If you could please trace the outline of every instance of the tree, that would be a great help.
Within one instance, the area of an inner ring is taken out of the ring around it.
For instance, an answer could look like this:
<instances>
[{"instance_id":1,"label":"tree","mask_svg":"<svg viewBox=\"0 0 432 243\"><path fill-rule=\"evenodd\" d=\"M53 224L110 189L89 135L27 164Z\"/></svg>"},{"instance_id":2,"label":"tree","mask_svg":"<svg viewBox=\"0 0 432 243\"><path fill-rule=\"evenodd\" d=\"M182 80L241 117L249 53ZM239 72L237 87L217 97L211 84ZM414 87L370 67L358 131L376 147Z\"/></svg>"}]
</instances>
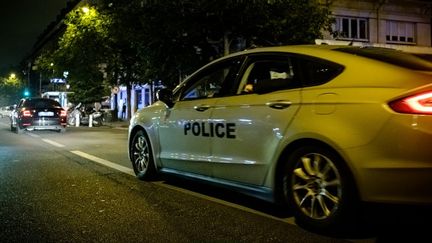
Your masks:
<instances>
[{"instance_id":1,"label":"tree","mask_svg":"<svg viewBox=\"0 0 432 243\"><path fill-rule=\"evenodd\" d=\"M329 10L324 6L319 5L317 1L303 0L257 0L253 1L211 0L187 0L175 1L161 0L159 1L146 1L140 9L139 17L141 25L141 31L137 31L140 35L139 41L146 44L140 47L140 53L146 57L146 67L151 78L163 79L165 83L173 85L177 82L177 77L180 73L190 73L200 66L214 59L230 53L258 46L265 46L312 43L317 38L321 37L321 30L330 28L331 21Z\"/></svg>"},{"instance_id":2,"label":"tree","mask_svg":"<svg viewBox=\"0 0 432 243\"><path fill-rule=\"evenodd\" d=\"M61 76L64 70L69 71L68 82L70 85L70 90L75 93L70 97L72 102L92 103L109 94L108 88L104 82L101 65L109 54L109 45L106 41L107 39L107 31L110 26L110 19L105 15L99 13L96 8L84 8L71 11L66 17L64 22L66 26L65 31L58 41L57 50L44 52L37 59L38 66L55 76Z\"/></svg>"},{"instance_id":3,"label":"tree","mask_svg":"<svg viewBox=\"0 0 432 243\"><path fill-rule=\"evenodd\" d=\"M131 92L133 85L146 83L143 79L147 65L146 64L145 55L140 55L139 50L145 44L140 37L140 33L143 28L139 21L141 1L120 0L113 3L108 3L105 1L96 1L95 5L99 6L100 11L109 17L110 21L110 26L108 30L110 56L105 59L105 70L107 80L112 86L123 85L126 87L127 95L127 107L131 108ZM130 108L125 116L129 119L131 115Z\"/></svg>"},{"instance_id":4,"label":"tree","mask_svg":"<svg viewBox=\"0 0 432 243\"><path fill-rule=\"evenodd\" d=\"M21 77L15 75L11 75L7 77L0 77L0 104L5 105L9 105L16 104L23 95L24 89L23 83L21 79Z\"/></svg>"},{"instance_id":5,"label":"tree","mask_svg":"<svg viewBox=\"0 0 432 243\"><path fill-rule=\"evenodd\" d=\"M93 7L87 8L87 12L77 9L68 14L65 21L66 31L60 39L58 49L45 57L45 64L49 60L57 66L70 72L69 84L76 93L76 100L89 100L89 98L101 96L102 86L124 84L127 88L129 98L131 89L136 84L144 84L154 80L163 80L165 85L173 87L185 76L211 60L233 52L258 46L312 43L315 39L321 37L321 31L330 28L331 20L328 8L319 4L317 0L256 0L252 1L240 0L180 0L176 1L164 0L153 1L131 0L120 0L114 1L92 0ZM128 98L128 107L132 107ZM101 71L101 64L105 67Z\"/></svg>"}]
</instances>

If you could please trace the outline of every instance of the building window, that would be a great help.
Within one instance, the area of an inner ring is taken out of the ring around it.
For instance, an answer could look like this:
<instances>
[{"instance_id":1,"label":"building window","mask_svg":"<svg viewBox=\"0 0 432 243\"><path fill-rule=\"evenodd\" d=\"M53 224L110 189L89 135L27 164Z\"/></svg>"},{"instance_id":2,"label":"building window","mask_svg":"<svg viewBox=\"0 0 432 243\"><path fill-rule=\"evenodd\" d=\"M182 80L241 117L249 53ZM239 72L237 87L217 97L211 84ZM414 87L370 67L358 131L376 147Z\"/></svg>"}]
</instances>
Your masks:
<instances>
[{"instance_id":1,"label":"building window","mask_svg":"<svg viewBox=\"0 0 432 243\"><path fill-rule=\"evenodd\" d=\"M359 40L360 41L368 41L368 20L364 18L346 17L336 17L335 30L337 39Z\"/></svg>"},{"instance_id":2,"label":"building window","mask_svg":"<svg viewBox=\"0 0 432 243\"><path fill-rule=\"evenodd\" d=\"M386 21L386 41L389 43L411 43L411 44L415 43L415 24L411 22L390 21Z\"/></svg>"}]
</instances>

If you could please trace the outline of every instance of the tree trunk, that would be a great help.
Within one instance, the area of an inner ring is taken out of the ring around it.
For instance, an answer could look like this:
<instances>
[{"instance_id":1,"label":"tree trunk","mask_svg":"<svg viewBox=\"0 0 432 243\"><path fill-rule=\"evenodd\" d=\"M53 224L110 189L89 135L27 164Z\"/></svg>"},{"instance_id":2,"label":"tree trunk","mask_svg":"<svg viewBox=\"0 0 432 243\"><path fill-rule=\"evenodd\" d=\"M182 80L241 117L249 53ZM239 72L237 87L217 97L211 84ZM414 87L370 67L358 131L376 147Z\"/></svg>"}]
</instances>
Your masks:
<instances>
[{"instance_id":1,"label":"tree trunk","mask_svg":"<svg viewBox=\"0 0 432 243\"><path fill-rule=\"evenodd\" d=\"M131 116L131 108L132 94L131 96L132 92L132 85L129 83L127 83L126 86L127 97L126 101L127 99L126 118L128 120L130 120Z\"/></svg>"},{"instance_id":2,"label":"tree trunk","mask_svg":"<svg viewBox=\"0 0 432 243\"><path fill-rule=\"evenodd\" d=\"M224 47L224 56L226 56L230 54L230 45L229 34L230 33L226 32L225 31L223 39Z\"/></svg>"},{"instance_id":3,"label":"tree trunk","mask_svg":"<svg viewBox=\"0 0 432 243\"><path fill-rule=\"evenodd\" d=\"M114 109L112 113L112 121L117 121L118 119L118 95L119 94L115 93L114 98Z\"/></svg>"}]
</instances>

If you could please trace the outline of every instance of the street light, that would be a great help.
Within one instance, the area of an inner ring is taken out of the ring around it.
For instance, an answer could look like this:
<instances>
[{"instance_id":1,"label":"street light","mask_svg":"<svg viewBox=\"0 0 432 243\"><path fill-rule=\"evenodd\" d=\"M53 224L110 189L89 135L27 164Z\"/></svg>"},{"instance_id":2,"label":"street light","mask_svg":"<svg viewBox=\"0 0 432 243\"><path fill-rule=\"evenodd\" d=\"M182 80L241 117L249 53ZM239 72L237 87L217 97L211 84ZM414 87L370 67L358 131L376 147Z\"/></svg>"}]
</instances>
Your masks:
<instances>
[{"instance_id":1,"label":"street light","mask_svg":"<svg viewBox=\"0 0 432 243\"><path fill-rule=\"evenodd\" d=\"M88 14L90 10L88 7L82 7L82 11L86 14Z\"/></svg>"}]
</instances>

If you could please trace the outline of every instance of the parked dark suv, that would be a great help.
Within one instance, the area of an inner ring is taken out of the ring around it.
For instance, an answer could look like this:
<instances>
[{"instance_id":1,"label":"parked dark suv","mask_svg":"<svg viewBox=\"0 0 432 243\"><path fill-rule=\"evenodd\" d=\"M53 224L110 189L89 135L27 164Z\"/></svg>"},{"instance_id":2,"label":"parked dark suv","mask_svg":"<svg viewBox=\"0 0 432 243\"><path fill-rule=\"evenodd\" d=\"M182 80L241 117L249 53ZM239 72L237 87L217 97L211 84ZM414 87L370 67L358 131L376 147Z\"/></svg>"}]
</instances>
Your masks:
<instances>
[{"instance_id":1,"label":"parked dark suv","mask_svg":"<svg viewBox=\"0 0 432 243\"><path fill-rule=\"evenodd\" d=\"M17 133L21 133L25 130L55 130L59 132L65 132L67 123L66 124L67 113L61 106L58 102L52 99L44 98L27 98L21 99L19 103L12 113L11 118L11 131L16 131Z\"/></svg>"}]
</instances>

